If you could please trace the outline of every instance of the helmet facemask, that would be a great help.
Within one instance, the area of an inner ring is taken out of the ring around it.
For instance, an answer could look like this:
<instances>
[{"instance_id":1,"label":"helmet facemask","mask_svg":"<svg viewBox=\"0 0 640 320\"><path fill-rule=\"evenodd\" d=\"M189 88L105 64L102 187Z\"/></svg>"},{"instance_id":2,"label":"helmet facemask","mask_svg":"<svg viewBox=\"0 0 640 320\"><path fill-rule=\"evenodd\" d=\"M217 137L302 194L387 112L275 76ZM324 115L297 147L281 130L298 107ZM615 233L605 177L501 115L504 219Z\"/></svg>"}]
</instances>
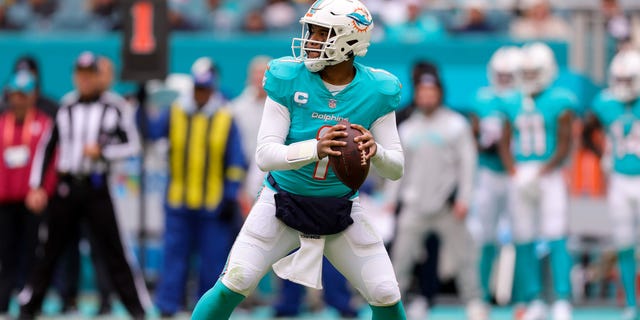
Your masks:
<instances>
[{"instance_id":1,"label":"helmet facemask","mask_svg":"<svg viewBox=\"0 0 640 320\"><path fill-rule=\"evenodd\" d=\"M520 77L521 75L522 55L518 47L505 46L497 50L491 57L488 67L488 76L492 87L499 93L504 93L519 88L521 81Z\"/></svg>"},{"instance_id":2,"label":"helmet facemask","mask_svg":"<svg viewBox=\"0 0 640 320\"><path fill-rule=\"evenodd\" d=\"M360 2L353 0L349 1L345 0L327 1L321 2L317 1L305 16L300 19L302 27L301 37L292 39L292 53L296 59L304 62L309 71L316 72L322 70L325 66L337 64L357 56L364 56L368 49L373 24L368 11ZM320 27L327 28L327 39L323 41L311 39L312 34L311 29ZM315 57L311 52L318 52L319 56Z\"/></svg>"}]
</instances>

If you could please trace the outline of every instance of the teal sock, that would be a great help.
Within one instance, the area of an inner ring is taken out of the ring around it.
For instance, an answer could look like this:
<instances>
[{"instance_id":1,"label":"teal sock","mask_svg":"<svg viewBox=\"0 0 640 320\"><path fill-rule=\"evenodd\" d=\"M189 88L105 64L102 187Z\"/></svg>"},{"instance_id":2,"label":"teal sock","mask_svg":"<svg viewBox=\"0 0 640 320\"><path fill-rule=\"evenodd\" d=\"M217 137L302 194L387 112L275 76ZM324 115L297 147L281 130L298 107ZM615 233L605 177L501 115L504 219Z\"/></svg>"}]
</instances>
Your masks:
<instances>
[{"instance_id":1,"label":"teal sock","mask_svg":"<svg viewBox=\"0 0 640 320\"><path fill-rule=\"evenodd\" d=\"M481 256L479 265L480 279L484 297L485 301L489 301L491 297L490 288L490 283L492 268L496 254L497 249L495 244L485 244L481 250Z\"/></svg>"},{"instance_id":2,"label":"teal sock","mask_svg":"<svg viewBox=\"0 0 640 320\"><path fill-rule=\"evenodd\" d=\"M550 252L550 257L551 269L556 299L565 300L569 300L571 293L571 283L570 276L572 261L567 249L566 239L561 239L559 240L554 240L549 242Z\"/></svg>"},{"instance_id":3,"label":"teal sock","mask_svg":"<svg viewBox=\"0 0 640 320\"><path fill-rule=\"evenodd\" d=\"M635 284L636 268L635 253L633 248L629 248L618 251L618 260L621 276L622 283L625 291L626 301L628 307L636 307L636 295Z\"/></svg>"},{"instance_id":4,"label":"teal sock","mask_svg":"<svg viewBox=\"0 0 640 320\"><path fill-rule=\"evenodd\" d=\"M372 320L406 320L405 312L401 301L393 305L383 307L375 306L370 306L372 310Z\"/></svg>"},{"instance_id":5,"label":"teal sock","mask_svg":"<svg viewBox=\"0 0 640 320\"><path fill-rule=\"evenodd\" d=\"M541 290L541 284L540 263L536 255L534 243L528 243L516 244L516 261L512 294L514 302L521 302L528 303L538 298Z\"/></svg>"},{"instance_id":6,"label":"teal sock","mask_svg":"<svg viewBox=\"0 0 640 320\"><path fill-rule=\"evenodd\" d=\"M229 319L234 309L246 297L233 291L232 291L223 284L220 279L219 279L214 286L202 296L196 305L192 314L192 320L210 320L214 319L218 320Z\"/></svg>"}]
</instances>

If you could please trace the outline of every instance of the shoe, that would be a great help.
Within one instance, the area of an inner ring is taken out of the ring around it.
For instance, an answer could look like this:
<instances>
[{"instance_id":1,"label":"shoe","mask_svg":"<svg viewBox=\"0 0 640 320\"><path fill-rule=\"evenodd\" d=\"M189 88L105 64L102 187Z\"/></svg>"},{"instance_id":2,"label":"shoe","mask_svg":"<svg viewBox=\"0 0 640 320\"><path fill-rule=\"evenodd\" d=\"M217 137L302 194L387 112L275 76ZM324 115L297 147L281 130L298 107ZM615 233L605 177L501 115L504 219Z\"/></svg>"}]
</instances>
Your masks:
<instances>
[{"instance_id":1,"label":"shoe","mask_svg":"<svg viewBox=\"0 0 640 320\"><path fill-rule=\"evenodd\" d=\"M635 307L626 307L623 311L621 319L624 320L640 320L640 318L637 311Z\"/></svg>"},{"instance_id":2,"label":"shoe","mask_svg":"<svg viewBox=\"0 0 640 320\"><path fill-rule=\"evenodd\" d=\"M466 309L467 319L470 320L489 320L489 309L487 305L483 302L479 300L473 300L467 303Z\"/></svg>"},{"instance_id":3,"label":"shoe","mask_svg":"<svg viewBox=\"0 0 640 320\"><path fill-rule=\"evenodd\" d=\"M566 300L558 300L553 304L552 311L552 316L553 320L571 320L572 318L572 307L570 303Z\"/></svg>"},{"instance_id":4,"label":"shoe","mask_svg":"<svg viewBox=\"0 0 640 320\"><path fill-rule=\"evenodd\" d=\"M526 311L522 318L522 320L546 320L547 318L547 308L545 304L541 301L537 300L533 302L528 306Z\"/></svg>"},{"instance_id":5,"label":"shoe","mask_svg":"<svg viewBox=\"0 0 640 320\"><path fill-rule=\"evenodd\" d=\"M406 309L407 320L426 320L428 313L428 303L425 297L421 296L417 296L409 303Z\"/></svg>"}]
</instances>

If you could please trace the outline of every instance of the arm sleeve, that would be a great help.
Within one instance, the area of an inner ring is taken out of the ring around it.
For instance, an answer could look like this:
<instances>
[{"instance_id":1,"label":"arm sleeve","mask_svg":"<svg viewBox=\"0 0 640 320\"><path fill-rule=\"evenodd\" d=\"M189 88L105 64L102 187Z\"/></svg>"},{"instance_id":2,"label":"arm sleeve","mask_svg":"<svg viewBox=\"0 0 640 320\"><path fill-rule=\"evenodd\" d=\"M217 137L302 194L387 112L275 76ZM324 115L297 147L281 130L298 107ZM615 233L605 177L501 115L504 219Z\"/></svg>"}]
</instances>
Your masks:
<instances>
[{"instance_id":1,"label":"arm sleeve","mask_svg":"<svg viewBox=\"0 0 640 320\"><path fill-rule=\"evenodd\" d=\"M109 143L103 146L102 155L106 160L113 160L125 158L137 154L141 149L139 134L135 125L134 114L128 111L129 105L125 105L121 106L114 106L118 111L118 122L116 132L116 134L120 139L119 143Z\"/></svg>"},{"instance_id":2,"label":"arm sleeve","mask_svg":"<svg viewBox=\"0 0 640 320\"><path fill-rule=\"evenodd\" d=\"M463 129L456 144L459 162L458 191L457 198L456 200L468 205L471 203L471 198L472 194L474 177L477 160L477 151L474 144L473 135L469 126L465 124Z\"/></svg>"},{"instance_id":3,"label":"arm sleeve","mask_svg":"<svg viewBox=\"0 0 640 320\"><path fill-rule=\"evenodd\" d=\"M29 184L30 188L38 188L42 186L47 168L48 168L53 158L56 146L58 142L59 136L57 123L54 120L54 123L42 137L37 146L37 147L32 164L29 180Z\"/></svg>"},{"instance_id":4,"label":"arm sleeve","mask_svg":"<svg viewBox=\"0 0 640 320\"><path fill-rule=\"evenodd\" d=\"M290 113L286 107L267 97L264 111L257 139L256 160L257 165L262 171L281 170L293 170L298 169L312 162L318 161L317 148L317 140L313 139L296 143L289 145L284 144L289 131L290 123Z\"/></svg>"},{"instance_id":5,"label":"arm sleeve","mask_svg":"<svg viewBox=\"0 0 640 320\"><path fill-rule=\"evenodd\" d=\"M373 166L380 176L393 180L397 180L402 177L404 168L404 156L396 124L395 112L391 112L376 120L372 125L370 130L376 141L377 145L377 151L375 156L371 159Z\"/></svg>"}]
</instances>

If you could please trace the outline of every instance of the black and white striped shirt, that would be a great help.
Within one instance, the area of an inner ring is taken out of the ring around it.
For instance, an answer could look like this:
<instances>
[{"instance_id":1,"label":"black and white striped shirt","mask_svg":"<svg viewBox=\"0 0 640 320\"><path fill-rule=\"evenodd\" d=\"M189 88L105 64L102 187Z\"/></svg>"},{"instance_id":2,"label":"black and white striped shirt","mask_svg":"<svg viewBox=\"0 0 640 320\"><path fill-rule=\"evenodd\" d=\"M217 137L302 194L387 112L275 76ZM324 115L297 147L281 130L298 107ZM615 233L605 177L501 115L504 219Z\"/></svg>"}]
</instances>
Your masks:
<instances>
[{"instance_id":1,"label":"black and white striped shirt","mask_svg":"<svg viewBox=\"0 0 640 320\"><path fill-rule=\"evenodd\" d=\"M107 173L109 161L135 155L140 151L141 147L132 109L122 97L112 92L105 92L96 99L88 101L80 99L78 93L74 91L64 96L61 101L61 106L55 117L55 124L47 136L42 139L34 157L30 179L30 186L34 188L39 187L43 179L44 170L52 159L57 145L58 149L58 159L56 169L58 173L82 176ZM83 155L83 151L86 145L97 144L101 149L101 158L93 160Z\"/></svg>"}]
</instances>

